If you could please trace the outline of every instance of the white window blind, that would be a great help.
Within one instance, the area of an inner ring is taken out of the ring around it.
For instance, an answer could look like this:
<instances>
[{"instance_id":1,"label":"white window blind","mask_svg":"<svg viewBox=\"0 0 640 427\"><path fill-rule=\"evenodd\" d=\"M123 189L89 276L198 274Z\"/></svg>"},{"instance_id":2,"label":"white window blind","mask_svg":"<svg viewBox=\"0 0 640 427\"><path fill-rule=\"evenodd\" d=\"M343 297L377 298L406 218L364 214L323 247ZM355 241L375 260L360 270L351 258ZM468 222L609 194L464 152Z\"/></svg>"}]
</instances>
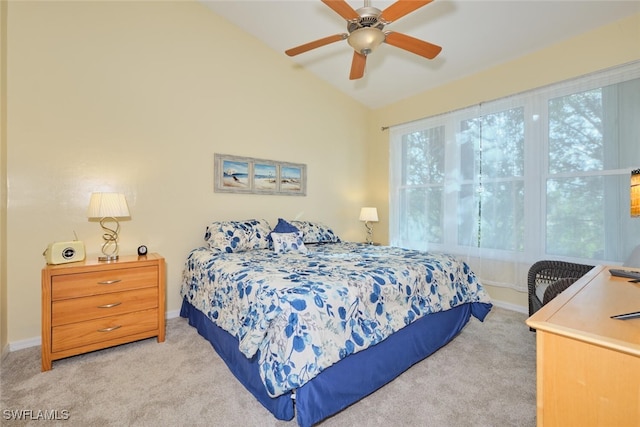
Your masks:
<instances>
[{"instance_id":1,"label":"white window blind","mask_svg":"<svg viewBox=\"0 0 640 427\"><path fill-rule=\"evenodd\" d=\"M640 167L640 63L628 65L453 112L390 128L390 237L392 245L427 250L439 250L482 258L531 263L539 259L551 258L593 263L623 261L640 242L640 221L629 216L629 188L630 170Z\"/></svg>"}]
</instances>

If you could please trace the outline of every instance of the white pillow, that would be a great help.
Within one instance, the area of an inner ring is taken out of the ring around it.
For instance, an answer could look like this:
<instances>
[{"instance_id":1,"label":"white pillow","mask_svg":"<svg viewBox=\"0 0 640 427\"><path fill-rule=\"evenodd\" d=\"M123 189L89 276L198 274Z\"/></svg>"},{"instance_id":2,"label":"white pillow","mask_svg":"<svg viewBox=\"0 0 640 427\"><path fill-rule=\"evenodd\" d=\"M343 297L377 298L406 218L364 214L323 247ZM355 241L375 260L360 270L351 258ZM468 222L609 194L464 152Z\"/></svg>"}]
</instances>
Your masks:
<instances>
[{"instance_id":1,"label":"white pillow","mask_svg":"<svg viewBox=\"0 0 640 427\"><path fill-rule=\"evenodd\" d=\"M273 233L272 231L271 235L273 243L273 249L276 253L299 252L305 254L308 252L304 244L302 237L302 232L280 233Z\"/></svg>"}]
</instances>

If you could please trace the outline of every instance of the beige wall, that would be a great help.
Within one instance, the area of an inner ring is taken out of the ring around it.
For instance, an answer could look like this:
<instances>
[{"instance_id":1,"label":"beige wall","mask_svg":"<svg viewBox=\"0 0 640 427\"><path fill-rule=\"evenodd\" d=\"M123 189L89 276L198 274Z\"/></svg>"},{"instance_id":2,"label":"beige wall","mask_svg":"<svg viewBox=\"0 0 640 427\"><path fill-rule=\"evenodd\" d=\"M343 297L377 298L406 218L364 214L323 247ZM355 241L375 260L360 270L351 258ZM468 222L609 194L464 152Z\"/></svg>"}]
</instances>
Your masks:
<instances>
[{"instance_id":1,"label":"beige wall","mask_svg":"<svg viewBox=\"0 0 640 427\"><path fill-rule=\"evenodd\" d=\"M640 14L615 23L482 72L437 88L373 112L369 121L370 151L367 171L372 193L370 197L381 208L380 219L387 219L389 149L388 144L388 132L379 130L384 126L390 126L446 112L543 86L549 84L640 59ZM500 287L503 283L517 283L525 286L528 265L515 265L485 260L470 260L470 264L486 284L489 292L493 298L522 306L527 306L527 295ZM379 235L388 232L388 224L379 224ZM389 238L386 233L380 240L384 241Z\"/></svg>"},{"instance_id":2,"label":"beige wall","mask_svg":"<svg viewBox=\"0 0 640 427\"><path fill-rule=\"evenodd\" d=\"M274 225L278 217L318 220L332 226L345 240L364 239L364 230L358 219L359 207L370 202L365 198L364 151L368 110L297 67L284 55L269 49L255 39L228 24L197 2L10 2L8 9L8 178L9 184L7 274L8 278L6 320L9 344L40 337L40 272L44 264L43 251L49 242L73 239L74 231L85 243L90 257L100 252L101 229L85 217L91 191L106 190L125 192L133 218L121 223L121 253L132 253L142 242L167 258L167 310L179 310L179 286L183 262L189 250L203 243L204 227L212 220L264 218ZM308 164L308 197L221 194L213 192L213 157L215 152Z\"/></svg>"},{"instance_id":3,"label":"beige wall","mask_svg":"<svg viewBox=\"0 0 640 427\"><path fill-rule=\"evenodd\" d=\"M376 240L387 241L388 161L388 134L379 127L420 118L640 58L638 39L639 16L380 110L370 111L293 65L290 60L226 23L202 6L189 0L180 2L11 2L1 16L9 19L4 28L0 82L6 77L8 90L1 92L2 144L0 171L9 194L0 212L7 226L0 237L0 345L31 343L40 336L40 271L44 262L42 252L49 242L72 239L74 230L86 244L89 257L98 255L100 244L100 227L84 217L90 193L101 189L126 193L133 219L122 223L121 253L132 252L142 243L167 257L167 310L179 309L179 283L183 260L190 249L201 243L205 225L211 220L259 217L274 223L279 216L325 221L347 240L362 240L364 231L357 218L361 205L376 205L382 221L375 228ZM212 191L213 155L217 152L308 164L308 197L217 194ZM491 296L525 306L525 298L491 286Z\"/></svg>"}]
</instances>

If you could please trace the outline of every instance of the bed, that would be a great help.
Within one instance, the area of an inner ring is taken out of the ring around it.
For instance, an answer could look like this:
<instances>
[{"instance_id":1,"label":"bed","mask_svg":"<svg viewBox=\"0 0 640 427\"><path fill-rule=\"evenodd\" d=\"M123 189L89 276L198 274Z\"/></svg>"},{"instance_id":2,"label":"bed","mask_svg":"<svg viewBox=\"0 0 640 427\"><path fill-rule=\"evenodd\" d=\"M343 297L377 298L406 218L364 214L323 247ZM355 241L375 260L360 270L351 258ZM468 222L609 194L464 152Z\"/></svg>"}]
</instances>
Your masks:
<instances>
[{"instance_id":1,"label":"bed","mask_svg":"<svg viewBox=\"0 0 640 427\"><path fill-rule=\"evenodd\" d=\"M280 220L273 230L265 220L213 222L206 228L204 246L191 250L185 262L181 288L182 304L181 313L213 347L236 377L254 397L278 419L291 420L295 417L301 427L311 426L336 413L373 392L456 337L472 316L482 321L492 308L489 297L467 264L450 255L359 243L343 242L331 229L320 223Z\"/></svg>"}]
</instances>

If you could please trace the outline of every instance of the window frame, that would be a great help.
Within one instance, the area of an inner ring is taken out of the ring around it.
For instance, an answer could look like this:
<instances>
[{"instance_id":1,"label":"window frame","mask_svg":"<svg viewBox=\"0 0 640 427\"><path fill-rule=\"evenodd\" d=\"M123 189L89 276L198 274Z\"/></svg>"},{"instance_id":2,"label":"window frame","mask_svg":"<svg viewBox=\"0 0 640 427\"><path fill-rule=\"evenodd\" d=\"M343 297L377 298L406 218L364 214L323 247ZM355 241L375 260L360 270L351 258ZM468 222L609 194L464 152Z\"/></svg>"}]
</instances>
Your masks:
<instances>
[{"instance_id":1,"label":"window frame","mask_svg":"<svg viewBox=\"0 0 640 427\"><path fill-rule=\"evenodd\" d=\"M548 103L551 99L640 78L640 61L610 69L481 104L396 126L390 128L390 165L389 235L391 244L415 249L443 251L462 254L469 256L524 262L530 262L543 258L565 259L577 262L595 262L591 259L547 254L547 184L549 180L569 176L626 176L639 166L607 169L598 170L564 174L551 174L549 170L549 118ZM525 185L524 210L524 248L522 252L462 246L458 244L458 191L445 191L443 203L443 223L444 235L443 244L409 241L399 235L399 223L401 216L399 201L399 191L408 188L400 182L403 168L402 159L396 146L401 143L403 135L444 126L445 140L444 160L445 168L445 189L455 184L454 172L460 163L460 153L458 137L461 123L465 120L476 118L518 107L524 108L524 181ZM455 212L449 216L446 212Z\"/></svg>"}]
</instances>

